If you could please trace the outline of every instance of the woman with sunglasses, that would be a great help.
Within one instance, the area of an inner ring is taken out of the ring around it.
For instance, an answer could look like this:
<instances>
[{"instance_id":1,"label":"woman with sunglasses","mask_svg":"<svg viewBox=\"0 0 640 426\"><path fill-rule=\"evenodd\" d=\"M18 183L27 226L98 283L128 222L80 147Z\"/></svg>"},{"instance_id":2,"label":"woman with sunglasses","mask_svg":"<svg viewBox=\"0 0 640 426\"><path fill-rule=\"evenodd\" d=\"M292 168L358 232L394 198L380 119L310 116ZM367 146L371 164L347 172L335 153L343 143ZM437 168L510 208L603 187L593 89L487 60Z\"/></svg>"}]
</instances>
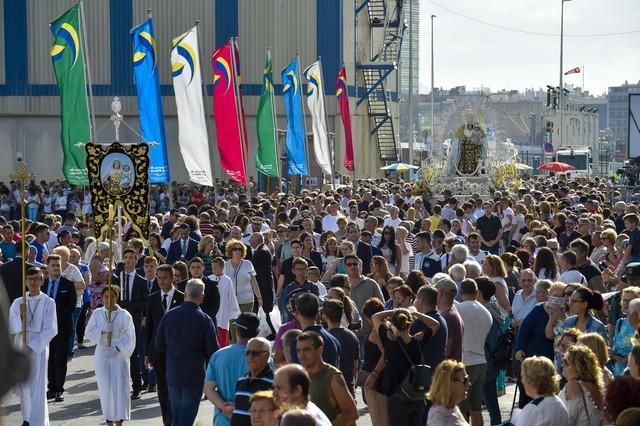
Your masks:
<instances>
[{"instance_id":1,"label":"woman with sunglasses","mask_svg":"<svg viewBox=\"0 0 640 426\"><path fill-rule=\"evenodd\" d=\"M567 352L563 359L563 375L567 381L559 396L564 402L568 412L569 420L566 424L570 426L598 426L602 423L604 402L604 387L601 369L595 354L586 346L579 343L568 348Z\"/></svg>"},{"instance_id":2,"label":"woman with sunglasses","mask_svg":"<svg viewBox=\"0 0 640 426\"><path fill-rule=\"evenodd\" d=\"M322 282L327 282L336 274L345 274L346 270L344 256L354 254L354 246L352 242L344 240L340 244L339 257L333 261L333 262L326 270L326 271L322 277Z\"/></svg>"},{"instance_id":3,"label":"woman with sunglasses","mask_svg":"<svg viewBox=\"0 0 640 426\"><path fill-rule=\"evenodd\" d=\"M602 296L598 292L594 292L587 288L580 286L569 296L569 311L571 315L562 324L559 331L569 328L576 328L584 333L595 332L599 334L608 342L608 332L604 324L593 315L593 312L602 310L604 304ZM567 289L564 290L566 295Z\"/></svg>"},{"instance_id":4,"label":"woman with sunglasses","mask_svg":"<svg viewBox=\"0 0 640 426\"><path fill-rule=\"evenodd\" d=\"M225 250L227 255L230 259L225 262L224 270L224 274L230 277L233 284L241 313L257 311L257 307L254 307L254 301L257 301L258 305L262 307L262 298L256 278L256 273L252 263L245 259L247 247L239 240L232 239L227 242ZM230 335L233 342L235 342L235 321L231 321L230 328Z\"/></svg>"},{"instance_id":5,"label":"woman with sunglasses","mask_svg":"<svg viewBox=\"0 0 640 426\"><path fill-rule=\"evenodd\" d=\"M541 425L554 426L564 426L568 424L569 416L566 408L562 400L556 396L559 389L560 380L552 362L545 356L534 356L524 360L521 367L521 381L525 392L532 401L526 404L522 410L512 421L515 426Z\"/></svg>"},{"instance_id":6,"label":"woman with sunglasses","mask_svg":"<svg viewBox=\"0 0 640 426\"><path fill-rule=\"evenodd\" d=\"M435 371L430 389L426 398L433 404L429 409L427 421L427 425L440 426L468 426L467 422L463 416L458 405L467 398L467 392L470 385L469 377L466 373L464 364L451 359L446 359L439 364Z\"/></svg>"},{"instance_id":7,"label":"woman with sunglasses","mask_svg":"<svg viewBox=\"0 0 640 426\"><path fill-rule=\"evenodd\" d=\"M396 243L396 235L394 228L388 225L383 228L383 235L378 247L381 251L383 256L387 262L391 273L395 275L400 272L402 264L402 254L400 245Z\"/></svg>"}]
</instances>

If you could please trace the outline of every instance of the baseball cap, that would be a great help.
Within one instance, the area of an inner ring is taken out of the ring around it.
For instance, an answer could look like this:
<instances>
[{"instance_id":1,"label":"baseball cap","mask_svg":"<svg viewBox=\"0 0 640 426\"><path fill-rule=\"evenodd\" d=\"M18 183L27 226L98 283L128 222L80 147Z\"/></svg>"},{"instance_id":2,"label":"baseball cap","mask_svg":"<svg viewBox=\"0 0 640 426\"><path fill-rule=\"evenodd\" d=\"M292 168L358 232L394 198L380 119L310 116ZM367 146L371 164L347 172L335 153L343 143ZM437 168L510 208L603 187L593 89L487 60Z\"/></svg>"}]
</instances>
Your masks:
<instances>
[{"instance_id":1,"label":"baseball cap","mask_svg":"<svg viewBox=\"0 0 640 426\"><path fill-rule=\"evenodd\" d=\"M640 262L629 262L625 267L623 278L627 279L630 278L635 278L640 277Z\"/></svg>"},{"instance_id":2,"label":"baseball cap","mask_svg":"<svg viewBox=\"0 0 640 426\"><path fill-rule=\"evenodd\" d=\"M245 313L241 313L236 320L236 326L241 328L246 331L247 335L257 336L258 334L260 322L256 314L250 312Z\"/></svg>"}]
</instances>

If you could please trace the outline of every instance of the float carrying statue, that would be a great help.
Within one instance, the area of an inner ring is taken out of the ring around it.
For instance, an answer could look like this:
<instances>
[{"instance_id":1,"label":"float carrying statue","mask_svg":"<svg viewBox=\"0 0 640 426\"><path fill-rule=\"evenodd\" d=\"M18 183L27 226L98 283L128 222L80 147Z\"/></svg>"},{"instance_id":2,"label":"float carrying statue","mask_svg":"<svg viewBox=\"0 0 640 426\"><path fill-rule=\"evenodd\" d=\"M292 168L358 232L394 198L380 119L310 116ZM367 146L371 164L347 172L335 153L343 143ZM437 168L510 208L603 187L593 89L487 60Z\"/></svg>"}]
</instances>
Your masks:
<instances>
[{"instance_id":1,"label":"float carrying statue","mask_svg":"<svg viewBox=\"0 0 640 426\"><path fill-rule=\"evenodd\" d=\"M486 138L486 133L472 112L465 113L465 123L459 127L455 134L458 142L454 141L452 148L451 170L452 174L459 176L478 176L481 172L483 161L487 158L488 148Z\"/></svg>"}]
</instances>

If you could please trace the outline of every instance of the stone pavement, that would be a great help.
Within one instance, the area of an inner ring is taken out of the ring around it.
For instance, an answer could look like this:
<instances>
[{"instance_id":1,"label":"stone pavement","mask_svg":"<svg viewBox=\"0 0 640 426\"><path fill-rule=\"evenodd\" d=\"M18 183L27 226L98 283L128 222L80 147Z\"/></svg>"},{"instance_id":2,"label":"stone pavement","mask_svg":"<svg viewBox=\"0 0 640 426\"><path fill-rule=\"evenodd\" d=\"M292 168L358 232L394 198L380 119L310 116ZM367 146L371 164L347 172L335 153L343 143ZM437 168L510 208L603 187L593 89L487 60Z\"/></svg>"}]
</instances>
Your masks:
<instances>
[{"instance_id":1,"label":"stone pavement","mask_svg":"<svg viewBox=\"0 0 640 426\"><path fill-rule=\"evenodd\" d=\"M65 401L60 403L50 402L49 407L51 426L69 425L94 425L105 424L101 416L97 385L93 369L93 348L76 350L76 357L69 365L66 384ZM132 420L124 423L128 425L150 426L162 425L161 414L156 393L143 393L141 399L132 402ZM0 426L18 426L22 424L20 412L19 401L13 393L9 393L1 403L4 416L0 415ZM195 424L199 426L208 426L212 424L213 412L213 405L206 400L201 402L197 419ZM507 394L499 399L504 421L508 418L513 396L514 385L508 385ZM360 417L357 426L371 426L369 415L360 395L358 395L358 406ZM489 424L488 415L484 410L485 424Z\"/></svg>"}]
</instances>

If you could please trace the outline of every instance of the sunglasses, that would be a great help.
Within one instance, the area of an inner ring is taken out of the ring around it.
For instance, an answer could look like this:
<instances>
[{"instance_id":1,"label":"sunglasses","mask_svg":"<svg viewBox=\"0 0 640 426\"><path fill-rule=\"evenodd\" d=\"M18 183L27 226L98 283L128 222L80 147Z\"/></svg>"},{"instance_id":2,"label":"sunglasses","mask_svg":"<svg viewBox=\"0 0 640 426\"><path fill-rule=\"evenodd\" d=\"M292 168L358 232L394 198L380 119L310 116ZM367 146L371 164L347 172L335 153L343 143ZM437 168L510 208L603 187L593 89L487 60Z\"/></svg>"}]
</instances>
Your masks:
<instances>
[{"instance_id":1,"label":"sunglasses","mask_svg":"<svg viewBox=\"0 0 640 426\"><path fill-rule=\"evenodd\" d=\"M348 267L353 267L358 266L358 265L357 261L356 263L346 263L345 265Z\"/></svg>"},{"instance_id":2,"label":"sunglasses","mask_svg":"<svg viewBox=\"0 0 640 426\"><path fill-rule=\"evenodd\" d=\"M245 356L250 357L257 357L264 353L268 353L268 351L252 351L248 350L246 351L245 352Z\"/></svg>"}]
</instances>

